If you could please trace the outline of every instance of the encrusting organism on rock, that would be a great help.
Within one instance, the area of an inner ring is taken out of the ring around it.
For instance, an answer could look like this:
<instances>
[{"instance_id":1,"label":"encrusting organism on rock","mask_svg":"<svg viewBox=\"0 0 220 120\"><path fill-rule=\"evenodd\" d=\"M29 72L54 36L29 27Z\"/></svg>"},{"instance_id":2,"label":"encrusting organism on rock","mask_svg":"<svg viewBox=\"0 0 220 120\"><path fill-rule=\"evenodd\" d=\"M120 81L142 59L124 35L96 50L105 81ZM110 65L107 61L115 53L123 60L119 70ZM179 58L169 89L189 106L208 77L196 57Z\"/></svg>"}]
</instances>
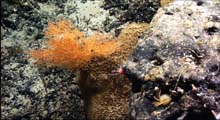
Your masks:
<instances>
[{"instance_id":1,"label":"encrusting organism on rock","mask_svg":"<svg viewBox=\"0 0 220 120\"><path fill-rule=\"evenodd\" d=\"M85 35L80 31L73 26L70 20L61 20L57 22L49 22L47 30L46 30L45 34L48 38L48 48L46 49L34 50L31 51L31 56L36 59L38 64L45 64L49 66L53 66L62 67L70 69L76 69L82 67L90 62L93 58L98 57L105 57L111 54L117 50L118 49L118 45L117 41L113 40L110 40L110 37L101 33L97 33L90 36L85 37Z\"/></svg>"},{"instance_id":2,"label":"encrusting organism on rock","mask_svg":"<svg viewBox=\"0 0 220 120\"><path fill-rule=\"evenodd\" d=\"M85 108L89 118L93 119L108 118L117 117L127 112L128 107L127 103L128 99L127 99L129 84L130 84L127 79L116 83L118 87L112 86L112 81L117 79L112 76L108 75L118 65L122 64L132 52L138 40L140 35L148 28L148 24L144 23L129 23L118 28L120 30L121 28L120 34L112 38L109 34L97 33L89 36L85 36L82 32L77 29L71 24L70 20L61 20L57 22L49 22L48 27L45 33L45 36L48 37L48 41L47 48L43 49L31 50L30 54L32 58L36 59L37 63L40 64L46 65L50 68L52 66L66 68L75 71L76 75L76 80L79 86L85 101ZM115 74L119 75L125 74L121 66ZM112 110L105 109L110 107L114 108L118 105L118 109ZM105 104L110 102L111 100L112 104Z\"/></svg>"}]
</instances>

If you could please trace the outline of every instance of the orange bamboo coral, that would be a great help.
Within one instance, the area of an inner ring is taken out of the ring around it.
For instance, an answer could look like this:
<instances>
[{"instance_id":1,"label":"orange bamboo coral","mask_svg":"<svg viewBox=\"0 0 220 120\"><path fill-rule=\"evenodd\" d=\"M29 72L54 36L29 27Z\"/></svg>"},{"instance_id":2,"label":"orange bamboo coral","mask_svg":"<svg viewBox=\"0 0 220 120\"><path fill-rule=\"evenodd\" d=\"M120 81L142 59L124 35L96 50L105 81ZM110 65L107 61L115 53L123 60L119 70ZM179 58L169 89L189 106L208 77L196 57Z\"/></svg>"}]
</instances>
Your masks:
<instances>
[{"instance_id":1,"label":"orange bamboo coral","mask_svg":"<svg viewBox=\"0 0 220 120\"><path fill-rule=\"evenodd\" d=\"M117 50L117 42L112 40L110 41L108 36L107 36L103 34L99 33L86 37L84 36L83 32L82 32L77 29L72 25L70 20L61 20L63 21L53 22L49 22L48 27L45 33L49 40L48 41L48 48L46 49L34 50L31 51L31 56L37 60L37 63L41 64L45 64L49 66L53 66L64 67L70 69L79 68L89 63L89 61L95 57L103 57L107 56L111 54Z\"/></svg>"}]
</instances>

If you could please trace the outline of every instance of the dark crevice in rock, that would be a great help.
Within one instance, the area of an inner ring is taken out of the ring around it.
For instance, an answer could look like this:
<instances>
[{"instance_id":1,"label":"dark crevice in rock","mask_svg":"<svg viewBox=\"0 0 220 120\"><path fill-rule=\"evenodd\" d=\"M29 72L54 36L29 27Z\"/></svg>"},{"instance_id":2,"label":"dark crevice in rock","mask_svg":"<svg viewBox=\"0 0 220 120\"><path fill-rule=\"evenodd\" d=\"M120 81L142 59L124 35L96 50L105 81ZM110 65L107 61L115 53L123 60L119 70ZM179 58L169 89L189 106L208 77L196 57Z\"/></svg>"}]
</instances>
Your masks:
<instances>
[{"instance_id":1,"label":"dark crevice in rock","mask_svg":"<svg viewBox=\"0 0 220 120\"><path fill-rule=\"evenodd\" d=\"M216 28L218 27L212 26L214 27L211 27L207 29L206 28L206 32L209 34L207 35L212 35L216 32L219 32L220 30L220 29Z\"/></svg>"}]
</instances>

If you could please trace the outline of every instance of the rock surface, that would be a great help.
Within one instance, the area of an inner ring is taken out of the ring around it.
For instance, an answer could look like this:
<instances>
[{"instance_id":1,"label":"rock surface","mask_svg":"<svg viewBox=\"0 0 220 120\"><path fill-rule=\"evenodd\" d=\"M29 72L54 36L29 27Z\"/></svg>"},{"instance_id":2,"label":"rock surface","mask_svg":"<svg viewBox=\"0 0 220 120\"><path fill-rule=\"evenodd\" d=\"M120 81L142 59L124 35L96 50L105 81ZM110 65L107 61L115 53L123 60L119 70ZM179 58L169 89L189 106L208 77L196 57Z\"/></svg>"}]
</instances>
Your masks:
<instances>
[{"instance_id":1,"label":"rock surface","mask_svg":"<svg viewBox=\"0 0 220 120\"><path fill-rule=\"evenodd\" d=\"M132 22L145 22L149 23L161 4L164 5L172 0L110 0L38 0L40 1L28 0L17 1L9 0L2 1L3 16L1 30L1 74L1 107L2 119L86 119L85 107L81 93L77 84L75 74L72 72L55 68L47 68L33 64L35 62L28 55L28 50L41 47L45 47L43 32L49 21L56 21L58 18L71 19L76 27L83 31L87 35L97 31L115 31L115 35L123 41L128 37L127 41L132 41L125 45L129 50L120 52L117 63L125 57L136 42L135 40L146 25L140 24L141 31L131 30L121 36L123 26ZM191 115L195 116L204 113L205 117L212 118L215 113L218 118L219 114L219 94L215 91L219 91L219 60L219 3L213 3L209 1L204 2L200 1L196 2L189 2L177 2L170 6L160 10L151 25L151 29L146 32L139 42L137 48L128 63L127 68L127 75L133 82L133 93L130 99L130 112L131 118L137 119L150 118L156 119L173 118L186 118ZM99 106L89 106L91 110L97 118L122 119L127 119L127 94L130 89L130 85L127 80L121 81L120 77L116 78L117 86L112 86L112 80L105 76L110 72L106 70L103 74L94 74L92 81L88 86L91 87L99 85L102 87L109 88L104 85L108 85L112 88L105 94L98 93L91 101L99 104ZM106 67L102 66L102 69L98 69L96 73L103 73L103 69L117 67L109 62ZM165 103L165 106L161 106L155 107L153 103L159 103L155 101L155 97ZM161 100L165 93L172 98L172 103L169 104L169 100ZM96 83L96 79L102 81ZM158 91L162 91L161 97ZM136 33L137 31L138 35L131 35ZM118 28L121 24L122 28Z\"/></svg>"},{"instance_id":2,"label":"rock surface","mask_svg":"<svg viewBox=\"0 0 220 120\"><path fill-rule=\"evenodd\" d=\"M125 73L133 83L132 92L130 99L130 113L131 119L198 119L205 120L220 119L220 40L220 1L207 1L176 1L168 6L159 9L151 22L149 30L146 31L138 42L137 46L132 55L125 65ZM161 100L163 95L168 97L166 98L172 99L171 102L167 99Z\"/></svg>"},{"instance_id":3,"label":"rock surface","mask_svg":"<svg viewBox=\"0 0 220 120\"><path fill-rule=\"evenodd\" d=\"M107 28L111 28L119 26L127 22L143 22L150 23L153 17L157 11L160 6L160 0L104 0L105 2L105 4L103 6L104 9L109 11L110 15L114 16L118 19L114 20L116 21L107 25L110 26ZM163 4L169 3L165 1ZM163 1L165 0L161 0Z\"/></svg>"},{"instance_id":4,"label":"rock surface","mask_svg":"<svg viewBox=\"0 0 220 120\"><path fill-rule=\"evenodd\" d=\"M104 32L104 27L103 22L111 22L115 18L110 18L107 11L106 11L100 7L102 2L98 1L84 1L66 0L50 1L50 2L42 0L40 1L28 0L18 1L6 0L1 2L2 4L2 9L3 17L1 20L1 67L1 119L76 119L84 119L86 118L84 105L82 96L76 81L74 73L68 71L55 68L50 68L50 69L40 66L35 65L33 59L30 59L28 55L28 50L42 46L44 47L45 38L43 36L43 31L46 27L49 21L54 21L60 17L65 19L66 18L72 19L75 25L88 34L89 34L98 29ZM94 11L88 11L92 7L98 8Z\"/></svg>"}]
</instances>

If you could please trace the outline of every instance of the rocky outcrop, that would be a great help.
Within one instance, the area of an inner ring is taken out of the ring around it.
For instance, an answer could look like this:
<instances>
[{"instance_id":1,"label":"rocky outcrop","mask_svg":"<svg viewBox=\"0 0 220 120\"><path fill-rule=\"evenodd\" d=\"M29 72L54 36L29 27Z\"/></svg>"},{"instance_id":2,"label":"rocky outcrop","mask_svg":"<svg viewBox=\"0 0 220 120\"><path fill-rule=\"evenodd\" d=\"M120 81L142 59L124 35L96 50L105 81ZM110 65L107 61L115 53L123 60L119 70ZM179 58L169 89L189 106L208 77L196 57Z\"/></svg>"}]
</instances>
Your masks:
<instances>
[{"instance_id":1,"label":"rocky outcrop","mask_svg":"<svg viewBox=\"0 0 220 120\"><path fill-rule=\"evenodd\" d=\"M133 83L132 92L130 99L130 115L132 119L205 119L203 120L212 119L220 119L220 37L220 2L216 1L207 1L176 1L168 6L163 8L160 8L150 24L149 30L147 30L139 40L137 46L132 55L125 65L125 73L132 82Z\"/></svg>"},{"instance_id":2,"label":"rocky outcrop","mask_svg":"<svg viewBox=\"0 0 220 120\"><path fill-rule=\"evenodd\" d=\"M8 0L10 1L1 1L2 5L2 13L3 17L1 20L1 87L1 119L86 119L84 104L82 95L76 81L76 77L75 74L68 71L54 68L47 68L33 64L33 59L29 59L28 54L29 50L42 45L45 40L43 37L43 30L50 20L52 21L56 19L60 16L66 17L76 11L70 11L75 8L68 7L69 5L66 0L49 3L43 0L37 2L32 0L14 1ZM76 6L80 4L81 2L77 4L70 4ZM74 19L78 19L77 15ZM80 11L75 6L76 10ZM83 29L83 24L80 25Z\"/></svg>"}]
</instances>

